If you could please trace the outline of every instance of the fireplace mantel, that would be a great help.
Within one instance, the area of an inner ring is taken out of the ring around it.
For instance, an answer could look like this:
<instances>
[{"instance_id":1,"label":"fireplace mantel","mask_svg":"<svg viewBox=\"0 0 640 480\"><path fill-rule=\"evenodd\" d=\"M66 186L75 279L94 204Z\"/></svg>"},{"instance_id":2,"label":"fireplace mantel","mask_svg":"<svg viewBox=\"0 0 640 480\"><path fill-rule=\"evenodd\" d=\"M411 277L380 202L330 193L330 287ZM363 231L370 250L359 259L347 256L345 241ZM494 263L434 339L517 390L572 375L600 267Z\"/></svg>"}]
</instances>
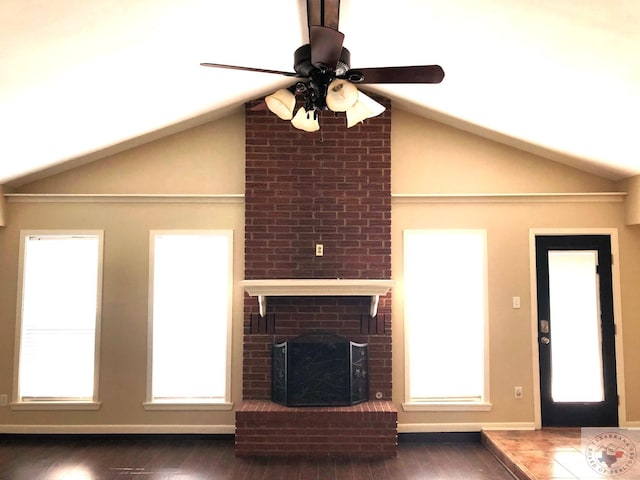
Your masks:
<instances>
[{"instance_id":1,"label":"fireplace mantel","mask_svg":"<svg viewBox=\"0 0 640 480\"><path fill-rule=\"evenodd\" d=\"M380 295L386 295L394 284L394 280L376 279L266 279L264 280L244 280L239 283L250 296L257 296L261 317L266 315L267 297L272 296L371 296L370 316L375 317L377 313L377 309Z\"/></svg>"}]
</instances>

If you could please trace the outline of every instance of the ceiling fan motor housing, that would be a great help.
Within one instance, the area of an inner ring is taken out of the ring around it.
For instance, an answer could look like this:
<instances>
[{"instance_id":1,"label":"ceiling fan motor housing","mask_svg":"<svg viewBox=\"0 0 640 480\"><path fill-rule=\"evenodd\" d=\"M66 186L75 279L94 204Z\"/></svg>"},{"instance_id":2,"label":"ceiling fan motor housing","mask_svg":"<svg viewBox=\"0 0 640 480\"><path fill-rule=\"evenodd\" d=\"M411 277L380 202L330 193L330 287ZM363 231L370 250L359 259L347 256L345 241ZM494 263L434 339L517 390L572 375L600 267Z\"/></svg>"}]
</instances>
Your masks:
<instances>
[{"instance_id":1,"label":"ceiling fan motor housing","mask_svg":"<svg viewBox=\"0 0 640 480\"><path fill-rule=\"evenodd\" d=\"M350 54L349 50L343 47L335 71L328 68L321 68L312 64L311 59L311 44L305 44L297 49L294 53L294 69L299 77L307 77L309 80L304 89L300 89L306 92L305 100L305 109L309 111L313 110L318 111L327 110L325 98L327 93L328 85L337 77L344 75L350 68Z\"/></svg>"},{"instance_id":2,"label":"ceiling fan motor housing","mask_svg":"<svg viewBox=\"0 0 640 480\"><path fill-rule=\"evenodd\" d=\"M297 49L294 53L294 71L301 77L308 77L312 76L314 70L318 70L320 69L311 63L311 44L305 44ZM350 68L350 53L347 48L343 47L334 73L334 77L338 77L344 75Z\"/></svg>"}]
</instances>

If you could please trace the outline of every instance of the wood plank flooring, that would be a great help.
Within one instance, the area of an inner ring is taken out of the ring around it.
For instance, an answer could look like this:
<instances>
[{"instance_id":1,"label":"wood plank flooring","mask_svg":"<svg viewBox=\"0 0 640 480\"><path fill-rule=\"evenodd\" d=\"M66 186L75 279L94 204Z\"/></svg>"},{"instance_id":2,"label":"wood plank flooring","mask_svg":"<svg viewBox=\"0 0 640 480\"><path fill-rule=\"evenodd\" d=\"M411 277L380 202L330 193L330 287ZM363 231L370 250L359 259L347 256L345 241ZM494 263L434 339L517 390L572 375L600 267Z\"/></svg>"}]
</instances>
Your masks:
<instances>
[{"instance_id":1,"label":"wood plank flooring","mask_svg":"<svg viewBox=\"0 0 640 480\"><path fill-rule=\"evenodd\" d=\"M256 480L294 479L307 480L341 479L352 480L417 479L512 480L513 476L477 441L444 443L414 439L400 442L397 457L383 460L329 459L262 457L240 458L235 456L232 436L181 435L73 436L40 436L0 435L0 480L69 480L124 479L203 480L207 479Z\"/></svg>"}]
</instances>

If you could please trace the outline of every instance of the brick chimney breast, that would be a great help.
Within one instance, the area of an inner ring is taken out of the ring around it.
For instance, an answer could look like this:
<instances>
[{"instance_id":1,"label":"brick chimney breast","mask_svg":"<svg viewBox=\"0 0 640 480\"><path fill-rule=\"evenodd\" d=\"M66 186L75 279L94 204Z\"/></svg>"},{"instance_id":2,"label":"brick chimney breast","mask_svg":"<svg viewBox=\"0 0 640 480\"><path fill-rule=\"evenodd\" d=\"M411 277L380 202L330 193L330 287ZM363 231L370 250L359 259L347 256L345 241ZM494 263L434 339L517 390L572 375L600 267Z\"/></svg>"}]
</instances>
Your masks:
<instances>
[{"instance_id":1,"label":"brick chimney breast","mask_svg":"<svg viewBox=\"0 0 640 480\"><path fill-rule=\"evenodd\" d=\"M388 99L372 96L387 108L384 113L347 130L345 116L325 111L320 114L320 131L312 133L299 131L267 110L252 110L253 103L246 105L245 265L245 279L391 279L391 105ZM245 294L243 373L243 396L245 400L269 400L271 384L270 358L272 343L315 331L324 331L369 344L370 392L374 399L377 392L383 400L391 400L391 292L380 298L377 318L369 318L370 299L365 297L275 297L269 299L266 318L259 318L257 300ZM315 244L323 244L323 256L316 256Z\"/></svg>"}]
</instances>

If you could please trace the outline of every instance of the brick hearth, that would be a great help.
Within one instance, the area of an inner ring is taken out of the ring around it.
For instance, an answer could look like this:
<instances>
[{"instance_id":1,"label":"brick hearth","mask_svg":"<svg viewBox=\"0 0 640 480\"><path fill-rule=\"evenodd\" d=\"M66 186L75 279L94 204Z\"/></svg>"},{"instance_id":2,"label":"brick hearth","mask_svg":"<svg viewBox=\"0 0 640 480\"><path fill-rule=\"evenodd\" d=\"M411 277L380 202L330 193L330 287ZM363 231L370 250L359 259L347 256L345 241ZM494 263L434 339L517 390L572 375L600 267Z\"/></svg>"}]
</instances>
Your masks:
<instances>
[{"instance_id":1,"label":"brick hearth","mask_svg":"<svg viewBox=\"0 0 640 480\"><path fill-rule=\"evenodd\" d=\"M266 319L260 318L256 299L245 294L243 367L243 402L236 414L236 454L241 455L272 455L309 454L389 457L395 455L397 412L391 401L392 382L391 353L391 292L380 299L377 318L369 318L369 299L361 297L274 297L269 299ZM320 118L321 132L309 133L299 131L266 110L252 110L248 104L246 110L245 259L245 279L391 279L391 208L390 101L376 98L387 107L387 112L350 129L346 128L344 115L335 116L325 111ZM354 341L369 344L370 396L377 400L350 407L292 408L270 403L272 343L291 339L298 335L318 331L344 336ZM324 244L324 256L315 256L315 243Z\"/></svg>"},{"instance_id":2,"label":"brick hearth","mask_svg":"<svg viewBox=\"0 0 640 480\"><path fill-rule=\"evenodd\" d=\"M337 407L306 407L302 408L286 407L267 401L249 400L243 402L236 414L236 454L240 456L261 455L293 456L300 455L320 457L331 456L340 456L370 458L394 457L397 452L397 409L391 401L371 401L353 406Z\"/></svg>"}]
</instances>

